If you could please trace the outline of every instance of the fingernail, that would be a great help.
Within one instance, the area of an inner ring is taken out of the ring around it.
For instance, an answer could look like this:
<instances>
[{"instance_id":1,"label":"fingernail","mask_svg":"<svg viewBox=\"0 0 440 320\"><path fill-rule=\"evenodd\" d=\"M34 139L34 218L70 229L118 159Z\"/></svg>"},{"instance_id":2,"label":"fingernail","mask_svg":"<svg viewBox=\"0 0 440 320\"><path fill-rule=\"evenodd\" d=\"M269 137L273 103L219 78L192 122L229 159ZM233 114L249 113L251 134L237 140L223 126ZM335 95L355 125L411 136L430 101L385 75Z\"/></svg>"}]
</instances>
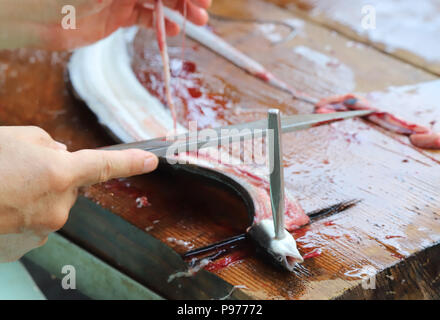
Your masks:
<instances>
[{"instance_id":1,"label":"fingernail","mask_svg":"<svg viewBox=\"0 0 440 320\"><path fill-rule=\"evenodd\" d=\"M149 172L154 170L155 169L156 169L158 162L156 157L149 156L151 157L146 158L144 162L144 172Z\"/></svg>"}]
</instances>

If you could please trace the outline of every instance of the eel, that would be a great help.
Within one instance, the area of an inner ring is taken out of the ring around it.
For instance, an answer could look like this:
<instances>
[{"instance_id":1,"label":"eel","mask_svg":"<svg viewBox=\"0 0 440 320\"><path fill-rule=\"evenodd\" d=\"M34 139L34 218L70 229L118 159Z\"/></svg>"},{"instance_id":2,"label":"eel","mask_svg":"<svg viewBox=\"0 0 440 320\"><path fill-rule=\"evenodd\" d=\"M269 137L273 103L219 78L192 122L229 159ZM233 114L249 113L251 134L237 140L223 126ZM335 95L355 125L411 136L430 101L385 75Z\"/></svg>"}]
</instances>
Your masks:
<instances>
[{"instance_id":1,"label":"eel","mask_svg":"<svg viewBox=\"0 0 440 320\"><path fill-rule=\"evenodd\" d=\"M340 112L352 110L374 110L375 112L365 117L369 121L389 131L399 134L408 136L412 144L418 148L427 149L440 150L440 133L433 132L430 128L413 123L411 123L397 117L390 113L381 111L370 104L366 99L354 94L344 94L346 95L335 96L323 99L315 105L315 113L327 113Z\"/></svg>"},{"instance_id":2,"label":"eel","mask_svg":"<svg viewBox=\"0 0 440 320\"><path fill-rule=\"evenodd\" d=\"M92 45L78 49L72 55L68 65L70 79L75 95L84 101L96 116L101 125L105 127L121 142L131 142L145 140L165 136L169 133L180 134L187 132L185 125L178 123L174 126L173 119L169 109L148 91L138 80L132 68L131 57L132 43L138 30L137 26L118 30L108 37ZM202 168L220 173L240 185L247 193L252 203L252 213L253 225L266 224L265 220L272 220L272 215L269 192L268 169L263 166L257 166L241 163L240 159L233 159L232 155L229 162L217 161L227 151L211 147L194 152L182 152L166 160L186 164L190 167ZM309 222L309 218L294 197L286 189L285 200L285 225L287 230L291 231ZM290 265L303 260L297 249L294 237L286 237L288 244L277 245L273 242L268 241L267 246L271 248L271 253L281 257ZM265 228L266 232L270 234L270 229Z\"/></svg>"},{"instance_id":3,"label":"eel","mask_svg":"<svg viewBox=\"0 0 440 320\"><path fill-rule=\"evenodd\" d=\"M372 109L378 111L373 114L366 117L368 120L385 129L396 133L409 136L410 141L414 146L424 149L440 150L440 133L436 133L425 127L415 124L407 122L387 112L381 111L372 107L365 98L351 94L330 97L318 100L310 96L303 92L298 91L282 80L278 78L259 63L238 50L206 28L197 26L189 22L185 22L183 17L179 13L169 9L165 8L164 13L167 18L180 25L186 24L185 30L187 35L193 39L247 72L271 86L288 93L294 98L315 105L315 112L330 112L365 109Z\"/></svg>"}]
</instances>

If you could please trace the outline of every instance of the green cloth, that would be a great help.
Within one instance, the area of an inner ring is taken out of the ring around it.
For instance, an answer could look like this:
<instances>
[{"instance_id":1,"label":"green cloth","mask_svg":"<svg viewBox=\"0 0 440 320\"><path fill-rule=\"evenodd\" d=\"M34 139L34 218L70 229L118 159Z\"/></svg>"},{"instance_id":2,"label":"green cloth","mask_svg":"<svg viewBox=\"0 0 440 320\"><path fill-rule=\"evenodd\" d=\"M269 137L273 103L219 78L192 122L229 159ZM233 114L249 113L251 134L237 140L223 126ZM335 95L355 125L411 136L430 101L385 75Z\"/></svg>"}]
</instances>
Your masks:
<instances>
[{"instance_id":1,"label":"green cloth","mask_svg":"<svg viewBox=\"0 0 440 320\"><path fill-rule=\"evenodd\" d=\"M7 263L0 263L0 300L45 300L45 296L41 292L26 269L18 260L17 262Z\"/></svg>"}]
</instances>

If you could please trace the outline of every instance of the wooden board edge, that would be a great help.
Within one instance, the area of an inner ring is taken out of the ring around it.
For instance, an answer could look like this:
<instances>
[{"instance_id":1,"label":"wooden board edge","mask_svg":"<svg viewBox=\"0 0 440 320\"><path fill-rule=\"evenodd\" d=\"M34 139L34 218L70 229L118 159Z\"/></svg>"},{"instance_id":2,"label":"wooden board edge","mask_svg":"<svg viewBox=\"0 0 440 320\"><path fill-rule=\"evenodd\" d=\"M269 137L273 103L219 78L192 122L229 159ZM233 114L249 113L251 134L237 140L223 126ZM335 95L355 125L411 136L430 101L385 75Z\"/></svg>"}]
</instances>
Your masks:
<instances>
[{"instance_id":1,"label":"wooden board edge","mask_svg":"<svg viewBox=\"0 0 440 320\"><path fill-rule=\"evenodd\" d=\"M60 232L69 239L120 271L162 296L169 299L221 299L227 297L231 299L251 299L251 297L212 273L202 270L189 277L179 277L169 282L169 276L179 271L187 271L187 265L177 253L165 244L121 218L81 195L72 210L68 222Z\"/></svg>"}]
</instances>

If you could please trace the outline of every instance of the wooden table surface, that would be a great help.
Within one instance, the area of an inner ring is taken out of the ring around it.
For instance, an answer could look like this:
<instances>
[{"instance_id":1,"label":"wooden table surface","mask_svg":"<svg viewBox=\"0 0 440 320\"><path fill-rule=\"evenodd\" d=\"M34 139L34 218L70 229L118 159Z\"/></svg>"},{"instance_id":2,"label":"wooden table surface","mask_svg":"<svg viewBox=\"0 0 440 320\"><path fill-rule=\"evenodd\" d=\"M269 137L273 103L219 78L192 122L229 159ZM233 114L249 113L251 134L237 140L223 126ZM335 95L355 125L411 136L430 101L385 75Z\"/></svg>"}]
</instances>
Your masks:
<instances>
[{"instance_id":1,"label":"wooden table surface","mask_svg":"<svg viewBox=\"0 0 440 320\"><path fill-rule=\"evenodd\" d=\"M326 27L354 40L368 44L383 52L391 55L396 58L438 75L440 74L440 42L435 40L440 32L440 3L435 0L424 0L414 7L414 2L410 0L354 0L349 2L342 0L327 1L319 0L269 0L303 18Z\"/></svg>"},{"instance_id":2,"label":"wooden table surface","mask_svg":"<svg viewBox=\"0 0 440 320\"><path fill-rule=\"evenodd\" d=\"M213 272L231 284L247 286L242 291L254 298L280 299L341 298L438 298L440 285L440 251L437 245L440 240L440 152L421 151L409 145L406 137L397 136L360 120L351 120L284 136L286 186L308 211L348 199L359 198L363 202L348 211L312 224L293 233L302 254L319 250L319 255L304 262L303 272L292 274L280 273L248 251L241 250L242 257L237 263ZM290 41L279 44L273 42L289 33L284 26L210 20L213 30L229 42L266 66L285 81L317 98L348 92L363 92L378 106L410 120L433 126L440 132L440 124L432 121L440 119L440 82L435 75L436 65L409 63L393 52L385 53L373 46L365 45L314 20L307 12L288 9L261 0L241 1L215 0L212 13L229 17L286 20L297 26L298 35ZM246 209L238 196L223 188L185 176L176 177L165 171L152 174L93 186L86 190L85 196L165 243L179 252L239 233L247 224ZM70 150L110 145L114 141L97 123L90 111L69 94L65 67L70 54L21 49L13 52L0 52L0 125L38 125L47 130L54 138L67 144ZM313 108L267 86L196 43L189 41L185 56L187 61L195 61L202 86L215 96L222 112L198 113L182 101L178 103L179 121L196 118L208 127L263 118L267 109L276 106L287 114L312 112ZM143 31L135 42L134 70L139 76L156 73L161 66L148 64L150 55L158 55L150 41L151 33ZM366 269L377 273L376 282L377 290L363 290L362 275ZM152 206L137 209L134 199L146 194ZM200 193L189 192L187 185L196 186ZM172 238L187 241L187 246L178 245ZM178 38L170 41L172 47L181 43ZM211 111L217 110L215 105L208 105Z\"/></svg>"}]
</instances>

